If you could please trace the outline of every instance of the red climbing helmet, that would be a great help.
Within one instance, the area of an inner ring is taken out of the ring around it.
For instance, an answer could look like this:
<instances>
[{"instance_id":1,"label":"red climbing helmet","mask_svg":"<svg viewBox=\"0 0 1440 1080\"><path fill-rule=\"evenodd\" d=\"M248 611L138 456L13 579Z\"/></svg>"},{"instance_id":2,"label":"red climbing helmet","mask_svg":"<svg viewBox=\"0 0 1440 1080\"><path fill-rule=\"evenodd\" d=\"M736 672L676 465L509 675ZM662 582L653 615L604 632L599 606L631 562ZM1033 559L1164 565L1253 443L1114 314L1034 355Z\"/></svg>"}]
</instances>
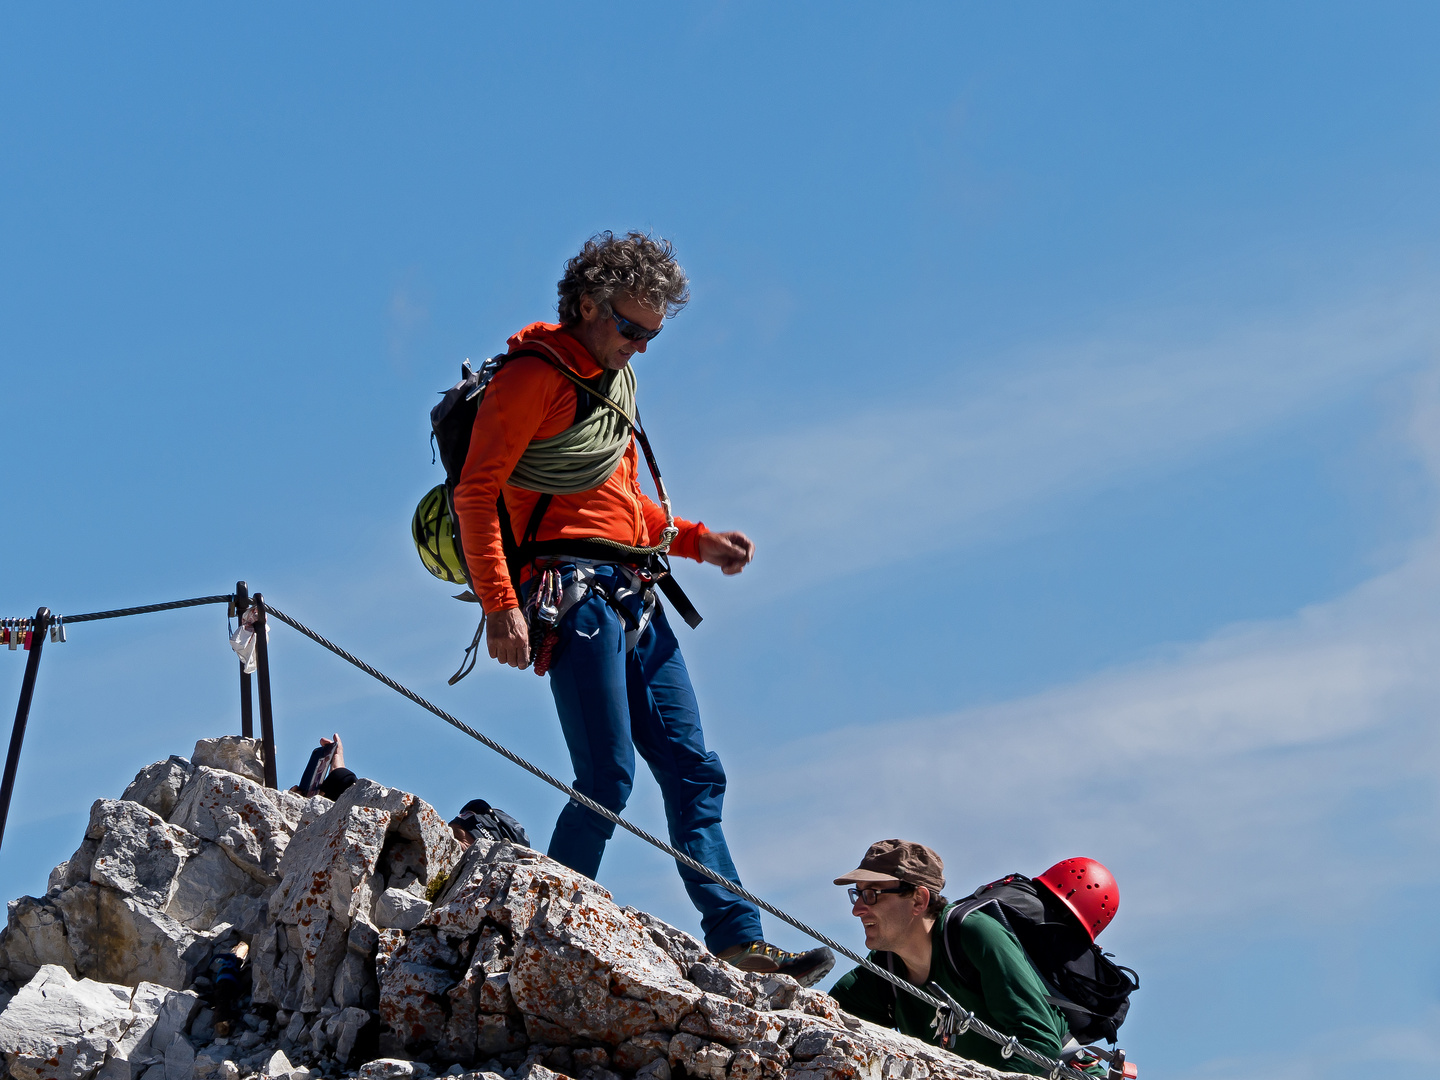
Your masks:
<instances>
[{"instance_id":1,"label":"red climbing helmet","mask_svg":"<svg viewBox=\"0 0 1440 1080\"><path fill-rule=\"evenodd\" d=\"M1077 857L1064 860L1049 868L1035 879L1056 895L1078 919L1093 941L1113 919L1118 909L1119 897L1118 885L1110 871L1095 859Z\"/></svg>"}]
</instances>

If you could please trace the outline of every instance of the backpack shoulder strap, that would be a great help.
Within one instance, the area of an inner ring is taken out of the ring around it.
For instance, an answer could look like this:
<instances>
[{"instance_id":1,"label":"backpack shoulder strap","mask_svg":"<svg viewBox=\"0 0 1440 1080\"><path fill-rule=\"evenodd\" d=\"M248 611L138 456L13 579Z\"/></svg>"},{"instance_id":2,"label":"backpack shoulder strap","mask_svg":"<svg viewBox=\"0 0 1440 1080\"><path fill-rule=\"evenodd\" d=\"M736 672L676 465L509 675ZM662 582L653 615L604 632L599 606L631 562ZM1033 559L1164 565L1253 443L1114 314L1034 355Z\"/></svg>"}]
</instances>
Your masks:
<instances>
[{"instance_id":1,"label":"backpack shoulder strap","mask_svg":"<svg viewBox=\"0 0 1440 1080\"><path fill-rule=\"evenodd\" d=\"M885 994L885 1013L889 1026L894 1027L897 1021L896 1013L898 1002L898 990L890 981L881 980L882 987ZM886 952L882 954L886 968L893 974L895 970L893 953Z\"/></svg>"},{"instance_id":2,"label":"backpack shoulder strap","mask_svg":"<svg viewBox=\"0 0 1440 1080\"><path fill-rule=\"evenodd\" d=\"M983 908L996 917L1005 925L1005 920L997 905L987 899L973 896L964 900L955 902L941 915L945 926L942 934L947 962L951 972L962 985L976 994L982 993L980 974L964 951L960 941L961 927L965 918Z\"/></svg>"}]
</instances>

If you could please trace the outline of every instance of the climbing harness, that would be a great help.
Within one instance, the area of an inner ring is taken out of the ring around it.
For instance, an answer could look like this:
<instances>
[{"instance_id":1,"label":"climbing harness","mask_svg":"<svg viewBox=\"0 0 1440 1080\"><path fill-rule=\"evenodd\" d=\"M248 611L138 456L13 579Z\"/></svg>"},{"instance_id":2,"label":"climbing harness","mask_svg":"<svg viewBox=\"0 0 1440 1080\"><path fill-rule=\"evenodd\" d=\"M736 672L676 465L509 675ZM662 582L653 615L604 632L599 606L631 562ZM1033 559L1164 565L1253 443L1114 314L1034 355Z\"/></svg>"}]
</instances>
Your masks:
<instances>
[{"instance_id":1,"label":"climbing harness","mask_svg":"<svg viewBox=\"0 0 1440 1080\"><path fill-rule=\"evenodd\" d=\"M702 619L671 574L666 555L678 532L669 495L637 410L635 372L628 366L592 379L579 377L544 341L487 359L477 370L464 361L460 379L431 411L432 442L446 471L446 482L425 493L412 518L412 538L426 570L449 583L472 585L454 507L454 492L463 468L481 398L504 363L523 356L542 360L575 385L577 398L575 423L554 437L530 442L508 479L512 486L540 493L522 537L516 542L502 494L497 501L497 514L507 567L518 594L524 567L538 568L541 557L552 556L567 562L585 559L617 565L659 587L688 625L696 628ZM536 536L553 496L591 490L612 475L628 448L632 435L643 451L665 521L658 544L637 547L603 537L539 541ZM565 612L561 611L553 623L537 617L540 608L531 605L526 611L536 674L548 672L558 636L556 625ZM487 619L482 611L474 636L449 684L454 685L474 669ZM456 599L477 600L473 588L458 595ZM627 649L639 635L627 635Z\"/></svg>"}]
</instances>

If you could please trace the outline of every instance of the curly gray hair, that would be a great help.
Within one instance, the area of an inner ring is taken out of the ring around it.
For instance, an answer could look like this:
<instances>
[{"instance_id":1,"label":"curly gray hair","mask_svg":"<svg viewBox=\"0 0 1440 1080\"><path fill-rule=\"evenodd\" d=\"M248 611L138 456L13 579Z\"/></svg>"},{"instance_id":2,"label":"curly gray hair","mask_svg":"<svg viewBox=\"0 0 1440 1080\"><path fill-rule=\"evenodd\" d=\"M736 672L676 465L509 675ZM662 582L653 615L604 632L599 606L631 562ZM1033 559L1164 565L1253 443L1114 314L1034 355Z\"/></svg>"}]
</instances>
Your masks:
<instances>
[{"instance_id":1,"label":"curly gray hair","mask_svg":"<svg viewBox=\"0 0 1440 1080\"><path fill-rule=\"evenodd\" d=\"M633 230L620 239L608 230L588 238L579 254L567 261L564 277L558 283L558 312L561 323L568 326L580 321L580 300L587 293L607 318L613 313L612 298L629 298L669 317L680 311L689 300L688 278L676 260L671 243Z\"/></svg>"}]
</instances>

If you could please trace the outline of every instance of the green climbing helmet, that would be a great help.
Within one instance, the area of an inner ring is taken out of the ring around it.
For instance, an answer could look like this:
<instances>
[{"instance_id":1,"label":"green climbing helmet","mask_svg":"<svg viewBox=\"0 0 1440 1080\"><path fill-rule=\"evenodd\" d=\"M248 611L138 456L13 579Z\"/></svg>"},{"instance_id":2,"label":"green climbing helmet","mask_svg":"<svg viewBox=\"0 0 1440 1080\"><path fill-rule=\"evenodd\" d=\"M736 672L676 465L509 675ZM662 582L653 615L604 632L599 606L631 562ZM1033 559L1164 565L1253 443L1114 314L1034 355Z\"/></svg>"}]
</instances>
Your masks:
<instances>
[{"instance_id":1,"label":"green climbing helmet","mask_svg":"<svg viewBox=\"0 0 1440 1080\"><path fill-rule=\"evenodd\" d=\"M446 485L442 483L432 489L420 500L412 520L412 534L420 559L430 573L447 582L459 585L467 585L467 575L458 532L451 510Z\"/></svg>"}]
</instances>

